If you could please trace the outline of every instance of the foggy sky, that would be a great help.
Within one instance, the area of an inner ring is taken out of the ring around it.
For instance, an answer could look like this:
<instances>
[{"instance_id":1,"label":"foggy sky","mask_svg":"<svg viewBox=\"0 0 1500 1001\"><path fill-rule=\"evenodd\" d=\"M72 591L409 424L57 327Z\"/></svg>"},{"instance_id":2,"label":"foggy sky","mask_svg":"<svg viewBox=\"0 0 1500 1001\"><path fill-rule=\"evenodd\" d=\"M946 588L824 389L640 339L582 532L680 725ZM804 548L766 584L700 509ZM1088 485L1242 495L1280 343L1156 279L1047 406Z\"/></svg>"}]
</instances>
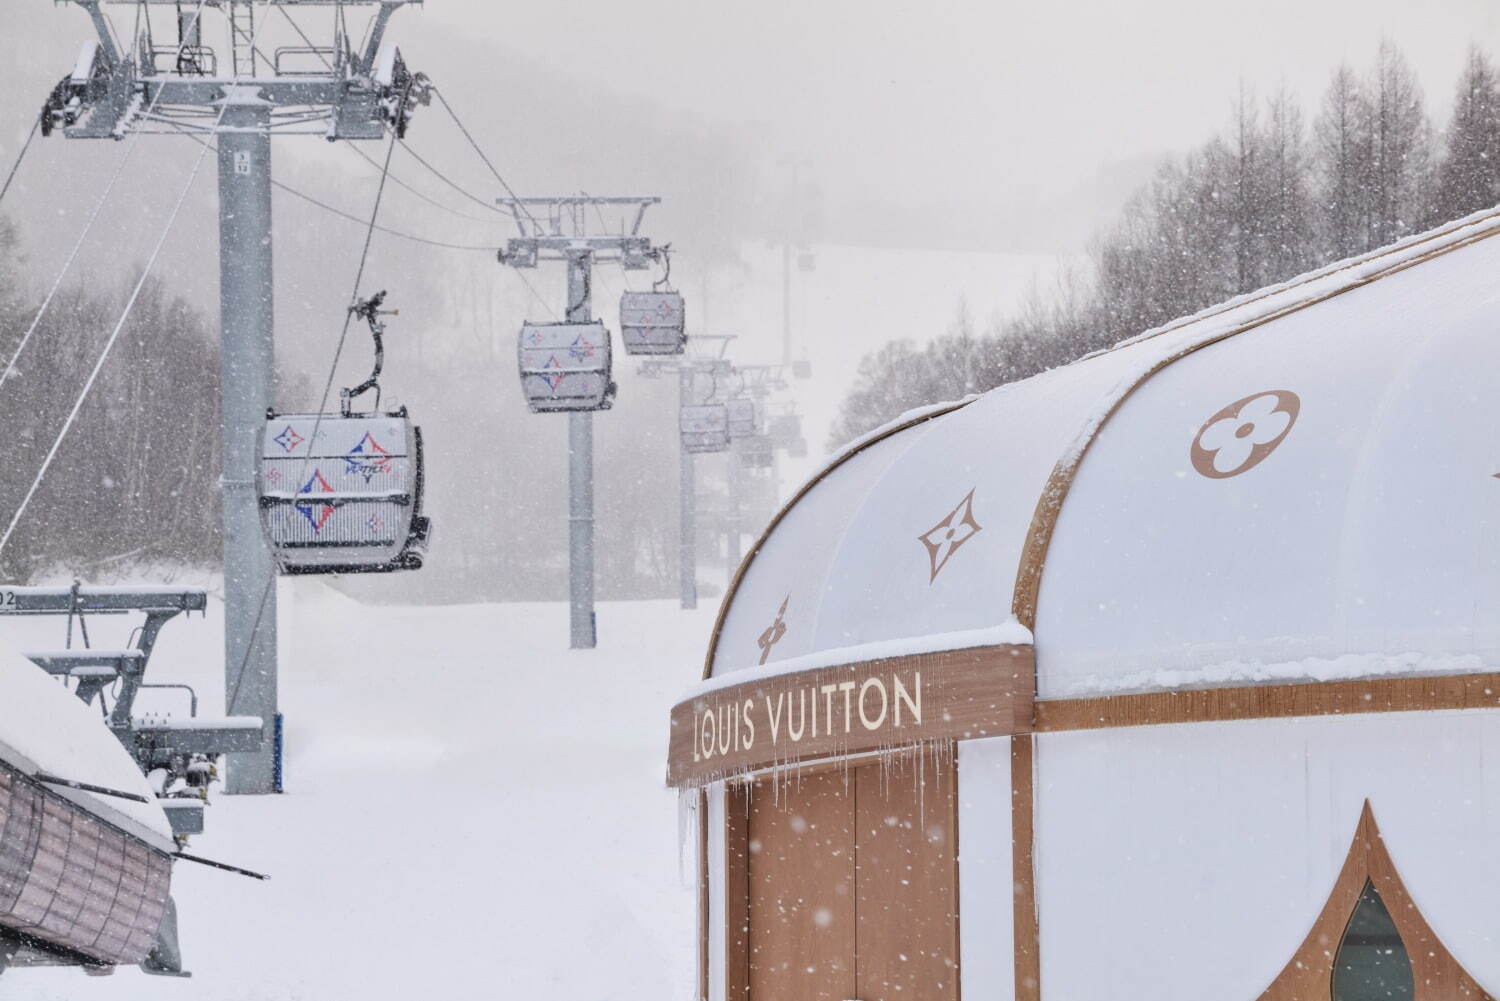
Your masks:
<instances>
[{"instance_id":1,"label":"foggy sky","mask_svg":"<svg viewBox=\"0 0 1500 1001\"><path fill-rule=\"evenodd\" d=\"M979 214L994 235L999 250L1073 249L1091 226L1058 203L1082 199L1092 217L1122 194L1112 175L1122 174L1126 191L1142 178L1141 162L1198 143L1223 123L1241 77L1262 93L1284 82L1303 98L1309 122L1330 70L1343 59L1361 68L1372 60L1382 34L1396 41L1411 61L1433 111L1445 118L1460 61L1470 41L1500 50L1500 14L1485 0L1414 3L1409 0L1272 0L1233 4L1180 0L1055 2L779 0L734 4L661 0L519 3L490 0L432 0L413 18L489 33L499 54L517 47L612 89L691 110L711 121L762 129L780 153L805 157L833 218L855 213L903 215L919 209L936 243L946 231L975 243L961 213Z\"/></svg>"}]
</instances>

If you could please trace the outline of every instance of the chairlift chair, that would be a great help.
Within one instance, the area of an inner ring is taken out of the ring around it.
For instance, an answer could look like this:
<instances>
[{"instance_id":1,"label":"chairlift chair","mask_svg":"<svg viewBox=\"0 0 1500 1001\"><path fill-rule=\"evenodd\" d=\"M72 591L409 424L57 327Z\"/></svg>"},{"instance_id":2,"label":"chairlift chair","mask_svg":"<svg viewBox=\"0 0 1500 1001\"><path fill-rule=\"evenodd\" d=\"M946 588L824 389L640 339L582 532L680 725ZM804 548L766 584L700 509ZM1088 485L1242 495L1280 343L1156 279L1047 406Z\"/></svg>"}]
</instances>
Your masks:
<instances>
[{"instance_id":1,"label":"chairlift chair","mask_svg":"<svg viewBox=\"0 0 1500 1001\"><path fill-rule=\"evenodd\" d=\"M609 333L602 323L536 323L528 321L523 325L518 341L518 360L523 392L532 413L605 410L612 406L616 386L612 380L611 342Z\"/></svg>"},{"instance_id":2,"label":"chairlift chair","mask_svg":"<svg viewBox=\"0 0 1500 1001\"><path fill-rule=\"evenodd\" d=\"M383 364L382 315L393 315L380 309L385 291L350 308L352 313L369 323L375 343L375 365L371 377L355 388L342 390L339 414L269 414L260 439L259 500L265 532L283 574L346 574L421 569L433 527L422 511L424 472L422 435L404 407L383 412L379 409L379 377ZM363 413L353 411L354 400L370 390L376 391L375 408Z\"/></svg>"}]
</instances>

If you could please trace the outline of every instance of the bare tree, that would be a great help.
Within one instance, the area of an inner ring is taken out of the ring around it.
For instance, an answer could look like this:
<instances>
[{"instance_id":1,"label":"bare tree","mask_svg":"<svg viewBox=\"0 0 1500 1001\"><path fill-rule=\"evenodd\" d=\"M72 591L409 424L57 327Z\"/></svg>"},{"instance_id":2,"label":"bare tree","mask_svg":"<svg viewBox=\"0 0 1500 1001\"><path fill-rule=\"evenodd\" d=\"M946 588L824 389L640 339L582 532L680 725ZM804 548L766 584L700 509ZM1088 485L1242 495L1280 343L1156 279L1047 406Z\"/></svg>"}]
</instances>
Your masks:
<instances>
[{"instance_id":1,"label":"bare tree","mask_svg":"<svg viewBox=\"0 0 1500 1001\"><path fill-rule=\"evenodd\" d=\"M1443 160L1439 166L1431 222L1436 223L1461 217L1496 204L1500 199L1500 84L1491 60L1478 47L1471 47L1456 90L1451 119L1445 136Z\"/></svg>"}]
</instances>

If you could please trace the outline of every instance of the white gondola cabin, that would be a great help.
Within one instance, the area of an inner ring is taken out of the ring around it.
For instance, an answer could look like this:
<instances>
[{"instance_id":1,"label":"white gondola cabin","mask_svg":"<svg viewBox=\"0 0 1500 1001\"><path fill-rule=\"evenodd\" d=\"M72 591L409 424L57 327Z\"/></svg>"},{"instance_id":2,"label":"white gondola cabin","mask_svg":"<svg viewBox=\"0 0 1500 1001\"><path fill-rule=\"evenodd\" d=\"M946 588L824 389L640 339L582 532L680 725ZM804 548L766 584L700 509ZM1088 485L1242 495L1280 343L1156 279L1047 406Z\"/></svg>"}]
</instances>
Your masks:
<instances>
[{"instance_id":1,"label":"white gondola cabin","mask_svg":"<svg viewBox=\"0 0 1500 1001\"><path fill-rule=\"evenodd\" d=\"M1500 544L1500 449L1491 412L1500 357L1500 212L1491 211L1167 325L1088 358L961 403L915 412L849 446L783 509L739 569L710 640L703 676L671 713L668 782L691 793L698 820L700 997L713 1001L1048 1001L1328 1001L1451 1001L1500 997Z\"/></svg>"},{"instance_id":2,"label":"white gondola cabin","mask_svg":"<svg viewBox=\"0 0 1500 1001\"><path fill-rule=\"evenodd\" d=\"M774 464L774 448L771 438L765 435L753 435L736 440L736 450L743 467L757 469L771 468Z\"/></svg>"},{"instance_id":3,"label":"white gondola cabin","mask_svg":"<svg viewBox=\"0 0 1500 1001\"><path fill-rule=\"evenodd\" d=\"M421 513L424 482L421 432L402 410L387 414L363 415L303 414L269 415L260 444L259 490L265 531L284 574L385 572L421 568L430 535L430 521Z\"/></svg>"},{"instance_id":4,"label":"white gondola cabin","mask_svg":"<svg viewBox=\"0 0 1500 1001\"><path fill-rule=\"evenodd\" d=\"M627 291L622 294L620 305L621 337L628 355L677 355L684 353L687 337L685 330L685 307L682 295L674 291Z\"/></svg>"},{"instance_id":5,"label":"white gondola cabin","mask_svg":"<svg viewBox=\"0 0 1500 1001\"><path fill-rule=\"evenodd\" d=\"M727 401L728 432L731 438L739 439L759 434L761 429L761 412L754 399L746 397L737 397Z\"/></svg>"},{"instance_id":6,"label":"white gondola cabin","mask_svg":"<svg viewBox=\"0 0 1500 1001\"><path fill-rule=\"evenodd\" d=\"M679 423L681 443L684 451L694 454L722 452L728 449L730 443L727 407L722 404L683 405L679 412Z\"/></svg>"},{"instance_id":7,"label":"white gondola cabin","mask_svg":"<svg viewBox=\"0 0 1500 1001\"><path fill-rule=\"evenodd\" d=\"M523 390L528 406L533 413L568 411L597 411L611 407L616 387L612 380L611 338L603 323L535 323L527 321L523 326L518 342L519 367Z\"/></svg>"}]
</instances>

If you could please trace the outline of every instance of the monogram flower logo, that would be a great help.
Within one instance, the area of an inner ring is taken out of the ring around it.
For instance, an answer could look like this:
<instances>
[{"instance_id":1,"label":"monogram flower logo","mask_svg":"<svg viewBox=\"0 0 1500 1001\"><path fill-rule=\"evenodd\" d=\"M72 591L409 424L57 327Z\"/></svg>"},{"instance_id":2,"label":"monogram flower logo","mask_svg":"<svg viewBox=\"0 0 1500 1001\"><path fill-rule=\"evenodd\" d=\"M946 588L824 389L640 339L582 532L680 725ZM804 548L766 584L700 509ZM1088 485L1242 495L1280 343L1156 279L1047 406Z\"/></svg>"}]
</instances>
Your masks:
<instances>
[{"instance_id":1,"label":"monogram flower logo","mask_svg":"<svg viewBox=\"0 0 1500 1001\"><path fill-rule=\"evenodd\" d=\"M1199 431L1191 446L1190 457L1193 468L1201 475L1215 479L1229 478L1246 472L1267 458L1287 437L1300 412L1300 398L1294 393L1282 389L1255 394L1231 403L1210 418Z\"/></svg>"}]
</instances>

